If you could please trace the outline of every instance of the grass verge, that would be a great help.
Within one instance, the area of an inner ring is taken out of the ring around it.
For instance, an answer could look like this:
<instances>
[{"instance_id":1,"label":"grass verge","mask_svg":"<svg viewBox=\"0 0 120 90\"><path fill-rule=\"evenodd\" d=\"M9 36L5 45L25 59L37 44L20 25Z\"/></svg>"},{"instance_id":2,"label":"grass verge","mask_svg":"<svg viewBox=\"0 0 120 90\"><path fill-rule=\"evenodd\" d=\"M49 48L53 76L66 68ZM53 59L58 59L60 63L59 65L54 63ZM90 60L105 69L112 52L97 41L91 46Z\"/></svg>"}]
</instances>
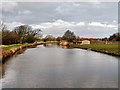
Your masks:
<instances>
[{"instance_id":1,"label":"grass verge","mask_svg":"<svg viewBox=\"0 0 120 90\"><path fill-rule=\"evenodd\" d=\"M120 44L95 44L85 45L81 45L71 44L71 47L75 48L88 49L94 51L103 53L116 56L120 56L120 50L119 46Z\"/></svg>"}]
</instances>

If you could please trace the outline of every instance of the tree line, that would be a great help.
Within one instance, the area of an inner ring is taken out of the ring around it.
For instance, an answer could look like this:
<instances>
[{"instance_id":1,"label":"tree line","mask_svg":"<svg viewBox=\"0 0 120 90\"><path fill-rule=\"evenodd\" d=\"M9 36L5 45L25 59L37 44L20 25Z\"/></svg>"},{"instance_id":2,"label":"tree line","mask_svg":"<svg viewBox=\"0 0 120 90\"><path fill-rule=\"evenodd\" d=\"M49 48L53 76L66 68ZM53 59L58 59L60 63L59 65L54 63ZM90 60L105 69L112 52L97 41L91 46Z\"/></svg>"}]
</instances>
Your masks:
<instances>
[{"instance_id":1,"label":"tree line","mask_svg":"<svg viewBox=\"0 0 120 90\"><path fill-rule=\"evenodd\" d=\"M108 38L110 42L111 41L120 41L120 33L115 33Z\"/></svg>"},{"instance_id":2,"label":"tree line","mask_svg":"<svg viewBox=\"0 0 120 90\"><path fill-rule=\"evenodd\" d=\"M53 35L48 35L44 38L42 38L42 33L41 35L42 30L40 29L33 29L31 26L27 25L23 25L15 27L12 31L6 29L8 28L3 24L1 30L0 35L2 36L0 41L2 41L1 44L8 45L12 44L16 44L21 43L21 44L26 43L34 43L36 41L40 41L40 40L45 42L48 41L58 41L65 40L69 42L77 41L88 40L93 41L91 40L96 40L107 41L105 40L110 41L120 41L120 33L116 33L112 35L108 38L104 37L106 38L97 38L99 39L95 38L80 38L80 37L75 35L74 32L73 32L69 30L66 31L62 37L60 37L60 36L56 38L56 37L51 36Z\"/></svg>"},{"instance_id":3,"label":"tree line","mask_svg":"<svg viewBox=\"0 0 120 90\"><path fill-rule=\"evenodd\" d=\"M5 45L15 44L22 43L20 44L27 43L31 43L35 42L35 41L40 39L41 35L41 30L39 29L34 29L30 26L26 25L23 25L15 27L12 31L6 29L8 28L4 25L3 26L1 32L0 32L2 36L1 39L2 37L2 44Z\"/></svg>"}]
</instances>

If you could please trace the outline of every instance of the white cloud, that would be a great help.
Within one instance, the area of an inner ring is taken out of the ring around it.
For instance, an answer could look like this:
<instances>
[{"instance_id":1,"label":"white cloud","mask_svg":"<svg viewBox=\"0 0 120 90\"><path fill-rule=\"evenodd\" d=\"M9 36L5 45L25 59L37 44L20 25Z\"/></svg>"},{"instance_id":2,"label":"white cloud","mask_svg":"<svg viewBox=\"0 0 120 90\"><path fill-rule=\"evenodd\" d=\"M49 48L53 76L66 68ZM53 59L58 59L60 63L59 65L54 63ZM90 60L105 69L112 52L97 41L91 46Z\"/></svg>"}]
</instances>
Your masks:
<instances>
[{"instance_id":1,"label":"white cloud","mask_svg":"<svg viewBox=\"0 0 120 90\"><path fill-rule=\"evenodd\" d=\"M40 25L32 25L33 28L39 28L37 27L45 29L47 28L51 28L55 27L56 28L66 28L64 27L68 28L71 27L76 27L77 26L78 27L85 26L85 23L83 22L76 23L74 22L69 22L61 20L57 20L53 22L40 23Z\"/></svg>"},{"instance_id":2,"label":"white cloud","mask_svg":"<svg viewBox=\"0 0 120 90\"><path fill-rule=\"evenodd\" d=\"M33 13L29 10L25 10L23 11L18 11L18 14L23 14L27 15Z\"/></svg>"},{"instance_id":3,"label":"white cloud","mask_svg":"<svg viewBox=\"0 0 120 90\"><path fill-rule=\"evenodd\" d=\"M10 23L5 23L5 24L8 28L12 29L17 26L24 25L26 25L20 22L12 22Z\"/></svg>"},{"instance_id":4,"label":"white cloud","mask_svg":"<svg viewBox=\"0 0 120 90\"><path fill-rule=\"evenodd\" d=\"M90 22L92 23L88 23L88 26L101 27L106 28L110 28L117 29L117 25L105 24L106 23L94 22Z\"/></svg>"},{"instance_id":5,"label":"white cloud","mask_svg":"<svg viewBox=\"0 0 120 90\"><path fill-rule=\"evenodd\" d=\"M75 31L81 29L82 28L86 29L85 28L87 29L85 30L98 30L99 27L101 30L109 30L107 29L117 30L118 29L117 25L107 24L102 23L98 22L84 23L86 22L77 22L79 23L65 21L61 20L57 20L53 22L48 22L38 24L40 25L34 24L29 25L33 27L31 28L37 29L35 28L40 28L41 29L46 31L44 32L50 32L50 31L54 32L52 31L54 28L55 32L61 32L59 30L74 29ZM13 28L17 26L24 25L23 23L19 22L13 22L11 23L5 23L8 27L13 29ZM75 29L76 27L76 30Z\"/></svg>"},{"instance_id":6,"label":"white cloud","mask_svg":"<svg viewBox=\"0 0 120 90\"><path fill-rule=\"evenodd\" d=\"M6 12L13 12L14 11L14 7L15 9L18 5L18 3L16 2L3 2L2 5L2 9Z\"/></svg>"},{"instance_id":7,"label":"white cloud","mask_svg":"<svg viewBox=\"0 0 120 90\"><path fill-rule=\"evenodd\" d=\"M98 0L89 0L89 3L93 5L97 5L102 3Z\"/></svg>"},{"instance_id":8,"label":"white cloud","mask_svg":"<svg viewBox=\"0 0 120 90\"><path fill-rule=\"evenodd\" d=\"M108 28L118 29L118 26L116 25L107 25Z\"/></svg>"},{"instance_id":9,"label":"white cloud","mask_svg":"<svg viewBox=\"0 0 120 90\"><path fill-rule=\"evenodd\" d=\"M33 26L31 27L35 29L39 28L42 29L40 28L45 29L47 27L40 25L36 25L33 24L29 26Z\"/></svg>"},{"instance_id":10,"label":"white cloud","mask_svg":"<svg viewBox=\"0 0 120 90\"><path fill-rule=\"evenodd\" d=\"M30 25L34 28L39 28L44 29L57 28L70 28L77 27L81 27L85 26L89 28L91 27L95 27L100 28L98 27L103 28L107 28L118 29L117 25L108 24L97 22L93 22L85 24L85 22L81 22L77 23L73 22L69 22L61 20L57 20L53 22L40 23L39 25Z\"/></svg>"},{"instance_id":11,"label":"white cloud","mask_svg":"<svg viewBox=\"0 0 120 90\"><path fill-rule=\"evenodd\" d=\"M85 24L85 22L80 22L75 25L79 26L84 26Z\"/></svg>"},{"instance_id":12,"label":"white cloud","mask_svg":"<svg viewBox=\"0 0 120 90\"><path fill-rule=\"evenodd\" d=\"M68 29L74 32L75 32L76 35L79 35L83 37L102 37L102 35L104 36L108 36L113 32L117 32L117 25L108 24L104 24L99 22L90 22L92 23L80 22L76 23L74 22L70 22L62 20L57 20L53 22L48 22L38 24L40 25L34 24L29 25L32 26L33 29L40 28L42 31L44 36L48 35L46 34L51 34L56 37L58 36L62 36L67 29L68 31ZM10 23L4 23L8 26L7 27L11 28L11 30L15 27L17 26L24 25L23 23L19 22L12 22ZM110 33L106 34L106 32L107 31ZM91 34L91 32L93 33L95 34ZM101 33L100 35L98 34Z\"/></svg>"},{"instance_id":13,"label":"white cloud","mask_svg":"<svg viewBox=\"0 0 120 90\"><path fill-rule=\"evenodd\" d=\"M85 36L90 37L102 37L103 33L105 37L106 36L109 36L112 32L116 32L118 28L117 25L108 24L99 22L90 22L92 23L80 22L76 23L74 22L70 22L62 20L55 20L57 21L51 22L41 23L40 25L36 26L34 24L34 28L37 28L38 27L43 30L43 33L47 35L48 34L52 34L53 36L57 36L62 35L65 31L69 29L70 30L71 30L76 33L76 36L78 32L79 33L78 36L80 33L80 37L82 34L85 38ZM91 35L91 32L93 32L95 33ZM106 32L107 31L110 33L106 34ZM97 34L102 33L99 35Z\"/></svg>"},{"instance_id":14,"label":"white cloud","mask_svg":"<svg viewBox=\"0 0 120 90\"><path fill-rule=\"evenodd\" d=\"M54 22L51 24L54 26L59 26L64 24L65 22L62 20L58 20Z\"/></svg>"},{"instance_id":15,"label":"white cloud","mask_svg":"<svg viewBox=\"0 0 120 90\"><path fill-rule=\"evenodd\" d=\"M117 26L113 25L107 25L107 27L111 28L115 28Z\"/></svg>"},{"instance_id":16,"label":"white cloud","mask_svg":"<svg viewBox=\"0 0 120 90\"><path fill-rule=\"evenodd\" d=\"M99 22L92 22L87 24L89 25L87 26L95 26L102 27L106 27L108 25L104 24L103 24Z\"/></svg>"}]
</instances>

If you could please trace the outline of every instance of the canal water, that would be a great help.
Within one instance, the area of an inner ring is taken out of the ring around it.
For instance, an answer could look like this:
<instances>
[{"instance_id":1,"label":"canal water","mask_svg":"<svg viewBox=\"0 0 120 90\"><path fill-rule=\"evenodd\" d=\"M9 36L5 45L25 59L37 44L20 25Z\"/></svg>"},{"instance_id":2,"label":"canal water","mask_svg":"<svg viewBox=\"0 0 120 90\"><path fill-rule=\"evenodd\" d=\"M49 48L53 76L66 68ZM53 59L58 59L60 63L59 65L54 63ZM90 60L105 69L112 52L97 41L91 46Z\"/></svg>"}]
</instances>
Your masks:
<instances>
[{"instance_id":1,"label":"canal water","mask_svg":"<svg viewBox=\"0 0 120 90\"><path fill-rule=\"evenodd\" d=\"M30 48L26 49L23 53L16 55L15 55L8 60L4 64L0 66L2 69L1 73L2 77L0 80L2 81L2 88L118 88L118 59L119 58L108 55L95 52L89 50L77 49L66 49L62 48L55 44L49 44L45 45L40 45L35 48Z\"/></svg>"}]
</instances>

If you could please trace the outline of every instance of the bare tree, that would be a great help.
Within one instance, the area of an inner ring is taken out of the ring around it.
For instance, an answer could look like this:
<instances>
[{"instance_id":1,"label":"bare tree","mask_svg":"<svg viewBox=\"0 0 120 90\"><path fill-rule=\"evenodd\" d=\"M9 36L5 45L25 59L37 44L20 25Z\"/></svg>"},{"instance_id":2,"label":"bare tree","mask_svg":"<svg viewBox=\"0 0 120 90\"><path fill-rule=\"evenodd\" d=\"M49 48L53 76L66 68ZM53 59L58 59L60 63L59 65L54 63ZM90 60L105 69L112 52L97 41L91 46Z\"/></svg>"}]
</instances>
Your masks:
<instances>
[{"instance_id":1,"label":"bare tree","mask_svg":"<svg viewBox=\"0 0 120 90\"><path fill-rule=\"evenodd\" d=\"M57 39L51 35L47 35L44 39L44 41L55 41Z\"/></svg>"},{"instance_id":2,"label":"bare tree","mask_svg":"<svg viewBox=\"0 0 120 90\"><path fill-rule=\"evenodd\" d=\"M34 43L35 39L38 39L37 35L40 35L41 30L39 29L37 29L33 30L31 26L26 25L22 25L17 27L13 30L18 34L20 42L23 43L28 42L26 41L33 41ZM26 40L32 38L34 37L34 39L30 40ZM29 38L28 39L28 37L29 37ZM31 43L32 43L33 42L31 42Z\"/></svg>"},{"instance_id":3,"label":"bare tree","mask_svg":"<svg viewBox=\"0 0 120 90\"><path fill-rule=\"evenodd\" d=\"M75 37L74 32L72 32L69 30L67 30L63 36L62 39L64 40L68 40L66 41L71 42L75 39L76 35Z\"/></svg>"}]
</instances>

